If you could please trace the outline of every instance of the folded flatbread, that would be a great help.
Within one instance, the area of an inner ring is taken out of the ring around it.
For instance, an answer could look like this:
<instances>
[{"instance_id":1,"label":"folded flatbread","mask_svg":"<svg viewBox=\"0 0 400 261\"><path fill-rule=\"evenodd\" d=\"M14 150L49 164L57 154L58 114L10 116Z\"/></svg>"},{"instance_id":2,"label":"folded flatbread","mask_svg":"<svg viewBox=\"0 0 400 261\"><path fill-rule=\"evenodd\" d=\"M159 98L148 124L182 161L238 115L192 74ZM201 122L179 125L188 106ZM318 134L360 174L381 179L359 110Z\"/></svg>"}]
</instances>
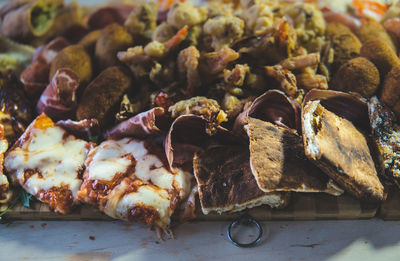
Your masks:
<instances>
[{"instance_id":1,"label":"folded flatbread","mask_svg":"<svg viewBox=\"0 0 400 261\"><path fill-rule=\"evenodd\" d=\"M250 142L250 164L252 172L260 189L265 192L287 191L306 192L323 192L337 196L342 194L343 190L330 180L329 177L311 162L307 158L304 153L304 149L302 140L295 130L279 126L272 123L249 117L247 130Z\"/></svg>"},{"instance_id":2,"label":"folded flatbread","mask_svg":"<svg viewBox=\"0 0 400 261\"><path fill-rule=\"evenodd\" d=\"M200 200L203 213L207 214L211 211L215 211L219 213L226 212L235 212L265 204L274 208L286 206L289 199L290 193L281 192L265 193L259 189L250 168L249 153L247 147L233 146L220 146L208 149L195 155L193 163L195 177L197 181Z\"/></svg>"},{"instance_id":3,"label":"folded flatbread","mask_svg":"<svg viewBox=\"0 0 400 261\"><path fill-rule=\"evenodd\" d=\"M323 106L320 100L313 100L306 103L303 109L303 134L305 150L306 155L319 167L324 171L335 181L348 192L358 198L375 200L379 201L384 200L384 188L379 179L371 153L366 136L349 120L334 113Z\"/></svg>"}]
</instances>

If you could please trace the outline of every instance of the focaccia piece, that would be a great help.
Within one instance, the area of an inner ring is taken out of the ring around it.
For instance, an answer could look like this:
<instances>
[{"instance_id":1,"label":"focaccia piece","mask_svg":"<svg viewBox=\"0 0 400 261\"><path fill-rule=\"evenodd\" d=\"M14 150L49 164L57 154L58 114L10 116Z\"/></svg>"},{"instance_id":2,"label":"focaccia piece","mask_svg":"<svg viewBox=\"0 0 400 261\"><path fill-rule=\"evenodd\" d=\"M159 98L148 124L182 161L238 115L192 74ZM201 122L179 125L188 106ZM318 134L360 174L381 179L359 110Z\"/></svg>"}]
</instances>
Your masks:
<instances>
[{"instance_id":1,"label":"focaccia piece","mask_svg":"<svg viewBox=\"0 0 400 261\"><path fill-rule=\"evenodd\" d=\"M379 179L371 153L366 136L347 119L343 118L328 110L320 104L319 99L306 103L303 109L303 135L305 152L308 157L342 187L351 194L360 199L368 199L378 201L384 200L385 195L384 188Z\"/></svg>"},{"instance_id":2,"label":"focaccia piece","mask_svg":"<svg viewBox=\"0 0 400 261\"><path fill-rule=\"evenodd\" d=\"M4 165L7 172L15 183L19 183L27 192L33 195L43 202L49 204L50 209L56 212L63 214L70 212L74 204L78 203L76 197L82 182L80 178L84 168L84 162L90 149L94 144L76 138L68 133L60 127L56 126L54 122L44 114L40 114L30 125L22 136L17 141L6 155Z\"/></svg>"},{"instance_id":3,"label":"focaccia piece","mask_svg":"<svg viewBox=\"0 0 400 261\"><path fill-rule=\"evenodd\" d=\"M247 130L250 142L250 164L252 172L260 189L265 192L287 191L304 192L323 192L337 196L341 195L344 191L337 186L330 178L311 162L307 158L304 153L304 147L301 137L293 130L275 125L255 118L249 117Z\"/></svg>"},{"instance_id":4,"label":"focaccia piece","mask_svg":"<svg viewBox=\"0 0 400 261\"><path fill-rule=\"evenodd\" d=\"M86 169L83 177L84 181L78 194L78 198L82 201L94 205L106 214L114 218L130 221L136 221L165 228L170 224L170 218L180 200L186 197L190 191L190 174L177 168L174 174L170 171L162 149L153 143L129 138L116 140L108 139L90 152L85 163Z\"/></svg>"},{"instance_id":5,"label":"focaccia piece","mask_svg":"<svg viewBox=\"0 0 400 261\"><path fill-rule=\"evenodd\" d=\"M400 126L396 122L395 114L387 107L379 101L377 97L373 96L368 104L369 114L373 137L377 147L378 156L381 164L384 169L383 176L392 181L400 187Z\"/></svg>"},{"instance_id":6,"label":"focaccia piece","mask_svg":"<svg viewBox=\"0 0 400 261\"><path fill-rule=\"evenodd\" d=\"M9 183L3 169L4 155L8 148L8 143L6 139L4 137L4 129L3 125L0 124L0 204L4 204L8 202L11 198L12 193L9 189Z\"/></svg>"},{"instance_id":7,"label":"focaccia piece","mask_svg":"<svg viewBox=\"0 0 400 261\"><path fill-rule=\"evenodd\" d=\"M266 204L274 208L282 207L288 204L290 193L282 192L266 193L260 190L252 173L250 168L249 153L247 148L239 147L230 147L224 146L211 148L201 153L196 153L193 161L194 171L198 186L200 201L203 213L207 214L211 211L215 211L220 214L223 212L235 212L240 211L246 208L250 208Z\"/></svg>"}]
</instances>

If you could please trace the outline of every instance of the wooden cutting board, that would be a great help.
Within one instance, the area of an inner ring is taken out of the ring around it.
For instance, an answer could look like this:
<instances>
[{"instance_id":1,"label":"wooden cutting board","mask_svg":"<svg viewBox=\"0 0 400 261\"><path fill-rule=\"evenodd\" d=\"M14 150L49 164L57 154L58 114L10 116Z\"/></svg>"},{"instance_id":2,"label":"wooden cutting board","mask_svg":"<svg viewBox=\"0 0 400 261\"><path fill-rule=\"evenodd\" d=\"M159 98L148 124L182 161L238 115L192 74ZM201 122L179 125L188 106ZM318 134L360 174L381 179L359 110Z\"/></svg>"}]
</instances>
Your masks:
<instances>
[{"instance_id":1,"label":"wooden cutting board","mask_svg":"<svg viewBox=\"0 0 400 261\"><path fill-rule=\"evenodd\" d=\"M361 202L347 195L336 197L320 193L293 193L291 201L285 209L272 209L267 206L263 206L232 214L210 214L206 215L202 214L201 209L197 207L197 220L208 221L216 221L233 220L239 217L246 211L254 218L261 221L274 220L309 220L332 219L336 220L347 219L367 219L372 218L376 215L378 208L378 204ZM51 212L46 205L39 202L34 202L31 208L26 208L20 205L15 206L12 210L5 215L5 219L22 220L113 220L99 211L89 206L81 206L75 209L73 213L66 215L61 215Z\"/></svg>"},{"instance_id":2,"label":"wooden cutting board","mask_svg":"<svg viewBox=\"0 0 400 261\"><path fill-rule=\"evenodd\" d=\"M382 203L379 209L378 213L378 217L379 217L385 220L400 220L400 190L396 187L389 190L388 196L386 201Z\"/></svg>"}]
</instances>

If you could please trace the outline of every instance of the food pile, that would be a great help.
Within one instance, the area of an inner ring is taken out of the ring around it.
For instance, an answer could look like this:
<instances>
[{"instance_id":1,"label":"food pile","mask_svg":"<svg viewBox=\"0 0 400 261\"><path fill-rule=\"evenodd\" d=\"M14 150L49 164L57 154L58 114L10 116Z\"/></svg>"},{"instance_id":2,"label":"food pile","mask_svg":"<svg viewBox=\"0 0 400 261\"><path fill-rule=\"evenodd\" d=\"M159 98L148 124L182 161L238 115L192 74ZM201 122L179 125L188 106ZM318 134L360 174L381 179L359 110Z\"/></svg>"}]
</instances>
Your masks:
<instances>
[{"instance_id":1,"label":"food pile","mask_svg":"<svg viewBox=\"0 0 400 261\"><path fill-rule=\"evenodd\" d=\"M0 172L0 204L12 201L12 191L19 186L58 213L67 214L80 204L92 205L111 217L131 221L138 221L164 229L169 227L172 215L175 211L183 221L195 218L196 196L205 215L212 211L229 213L266 204L273 208L283 208L299 193L327 193L335 197L347 193L361 200L378 202L386 200L388 186L400 185L400 61L398 54L400 38L400 13L398 5L389 6L370 1L353 1L346 12L315 1L242 0L233 2L213 1L196 6L189 1L137 1L93 7L81 7L75 2L66 5L62 0L19 0L6 3L0 10L0 70Z\"/></svg>"}]
</instances>

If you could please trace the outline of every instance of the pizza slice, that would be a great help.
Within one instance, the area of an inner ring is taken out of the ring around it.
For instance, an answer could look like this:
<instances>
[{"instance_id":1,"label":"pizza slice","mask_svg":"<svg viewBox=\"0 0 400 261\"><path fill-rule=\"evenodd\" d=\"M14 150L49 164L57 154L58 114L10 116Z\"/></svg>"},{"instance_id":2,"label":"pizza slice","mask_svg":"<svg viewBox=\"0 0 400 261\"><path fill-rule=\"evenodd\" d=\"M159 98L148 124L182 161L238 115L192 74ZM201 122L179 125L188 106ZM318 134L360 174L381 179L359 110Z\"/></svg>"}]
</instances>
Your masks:
<instances>
[{"instance_id":1,"label":"pizza slice","mask_svg":"<svg viewBox=\"0 0 400 261\"><path fill-rule=\"evenodd\" d=\"M4 154L7 150L8 146L8 142L7 141L4 137L4 129L3 125L0 124L0 204L4 204L8 202L11 198L12 193L9 189L9 183L7 178L4 172L3 168Z\"/></svg>"},{"instance_id":2,"label":"pizza slice","mask_svg":"<svg viewBox=\"0 0 400 261\"><path fill-rule=\"evenodd\" d=\"M180 201L187 196L190 191L190 174L180 169L172 172L168 169L164 151L154 143L128 138L118 140L108 139L90 152L85 163L86 169L83 176L84 180L81 189L78 193L78 199L95 206L108 215L114 218L130 221L138 221L150 225L156 225L164 230L170 223L170 218Z\"/></svg>"},{"instance_id":3,"label":"pizza slice","mask_svg":"<svg viewBox=\"0 0 400 261\"><path fill-rule=\"evenodd\" d=\"M84 162L93 144L76 138L54 123L51 119L44 114L40 114L30 125L22 136L17 141L6 155L4 167L14 183L18 183L29 193L35 196L41 201L49 204L50 209L56 212L63 214L70 212L74 204L78 203L76 197L82 182L81 177L84 170Z\"/></svg>"}]
</instances>

